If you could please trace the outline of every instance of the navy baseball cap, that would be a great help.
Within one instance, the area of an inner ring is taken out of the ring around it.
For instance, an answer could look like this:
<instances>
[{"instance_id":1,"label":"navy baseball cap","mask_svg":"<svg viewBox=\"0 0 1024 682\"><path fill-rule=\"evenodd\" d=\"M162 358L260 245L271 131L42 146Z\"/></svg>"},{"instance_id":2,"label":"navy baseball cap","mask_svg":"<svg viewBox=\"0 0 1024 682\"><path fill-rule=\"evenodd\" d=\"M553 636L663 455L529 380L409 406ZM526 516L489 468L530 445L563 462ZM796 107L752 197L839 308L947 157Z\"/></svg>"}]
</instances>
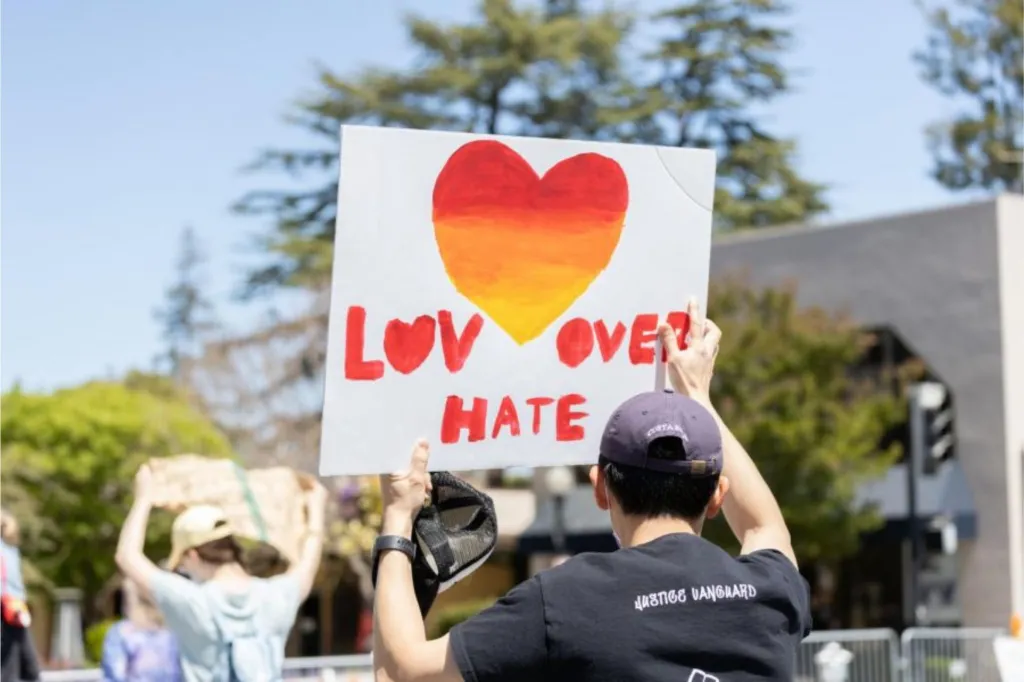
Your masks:
<instances>
[{"instance_id":1,"label":"navy baseball cap","mask_svg":"<svg viewBox=\"0 0 1024 682\"><path fill-rule=\"evenodd\" d=\"M601 440L600 455L610 462L654 471L699 476L720 475L723 465L723 453L721 433L712 414L695 400L671 391L643 392L632 397L616 409L608 421ZM682 441L685 456L681 459L663 459L649 456L649 446L655 439L673 437Z\"/></svg>"}]
</instances>

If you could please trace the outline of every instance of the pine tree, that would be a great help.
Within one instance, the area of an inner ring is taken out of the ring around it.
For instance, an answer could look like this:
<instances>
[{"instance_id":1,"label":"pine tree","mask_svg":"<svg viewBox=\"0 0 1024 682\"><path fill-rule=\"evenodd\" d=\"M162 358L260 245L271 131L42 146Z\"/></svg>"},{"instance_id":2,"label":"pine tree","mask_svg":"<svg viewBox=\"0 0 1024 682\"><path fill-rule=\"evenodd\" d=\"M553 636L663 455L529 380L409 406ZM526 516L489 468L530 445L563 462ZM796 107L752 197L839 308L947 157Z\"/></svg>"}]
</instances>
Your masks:
<instances>
[{"instance_id":1,"label":"pine tree","mask_svg":"<svg viewBox=\"0 0 1024 682\"><path fill-rule=\"evenodd\" d=\"M476 20L447 26L414 15L405 19L409 35L418 52L417 68L406 72L372 69L347 80L324 69L320 77L322 96L301 106L294 122L326 141L323 147L304 151L282 150L266 152L255 167L292 173L311 170L327 174L327 182L306 192L257 191L243 198L237 208L244 213L273 217L274 229L263 242L269 259L246 280L246 298L290 290L305 293L306 307L296 314L284 316L253 333L208 346L220 367L239 365L232 357L257 355L272 374L236 402L250 409L272 412L261 451L266 455L283 450L295 462L296 446L314 457L302 459L306 468L315 462L319 432L320 402L322 387L337 193L336 170L339 125L345 123L489 133L614 138L604 130L612 126L583 95L601 96L602 86L610 92L616 87L620 43L632 24L628 16L611 10L595 13L580 13L576 2L555 1L542 8L521 8L511 0L482 0ZM275 402L287 407L274 410Z\"/></svg>"},{"instance_id":2,"label":"pine tree","mask_svg":"<svg viewBox=\"0 0 1024 682\"><path fill-rule=\"evenodd\" d=\"M405 20L410 40L417 51L416 68L407 72L370 69L347 80L325 69L320 76L322 96L301 106L293 121L326 141L326 146L312 150L276 150L265 153L255 168L293 173L312 170L325 172L329 181L307 192L258 191L245 196L236 207L243 213L272 216L276 227L265 243L270 263L251 273L246 284L250 295L287 288L319 291L330 278L337 190L336 171L339 126L344 123L486 133L615 139L599 103L616 84L622 42L633 24L626 14L611 10L595 13L581 13L575 1L553 0L544 9L520 8L513 0L481 0L477 18L466 23L445 25L412 14Z\"/></svg>"},{"instance_id":3,"label":"pine tree","mask_svg":"<svg viewBox=\"0 0 1024 682\"><path fill-rule=\"evenodd\" d=\"M639 136L644 141L675 146L711 148L718 150L717 185L714 210L716 226L729 229L753 228L805 221L827 210L823 185L804 180L794 168L795 142L775 137L762 126L752 108L766 104L790 91L790 80L780 59L791 44L791 33L778 22L790 9L780 0L691 0L655 15L655 24L670 35L645 59L661 75L645 89L643 102L633 119L646 124Z\"/></svg>"},{"instance_id":4,"label":"pine tree","mask_svg":"<svg viewBox=\"0 0 1024 682\"><path fill-rule=\"evenodd\" d=\"M769 102L789 87L778 58L787 46L789 34L771 22L783 9L779 0L696 0L658 15L656 22L671 28L682 37L665 39L653 55L631 55L629 46L638 17L614 9L590 10L579 0L550 0L535 7L512 0L480 0L477 17L465 23L441 24L415 15L405 19L409 37L417 52L416 67L408 70L370 69L347 79L323 70L320 96L301 105L293 121L322 141L310 149L269 150L256 164L259 169L297 174L306 171L327 179L305 191L258 191L241 199L239 211L272 219L273 228L263 241L267 260L246 279L247 297L297 290L307 295L308 307L247 335L219 345L221 355L274 350L273 375L258 392L262 405L275 396L290 406L272 431L290 435L311 431L302 441L314 444L319 425L319 402L293 396L318 394L323 377L336 210L338 129L341 123L599 140L714 147L720 152L716 220L722 228L754 227L808 219L825 209L821 186L802 179L792 166L793 142L772 137L759 123L750 106ZM661 68L652 80L652 66Z\"/></svg>"},{"instance_id":5,"label":"pine tree","mask_svg":"<svg viewBox=\"0 0 1024 682\"><path fill-rule=\"evenodd\" d=\"M1024 5L1018 0L957 0L952 6L925 10L930 29L926 47L916 54L916 60L922 66L924 79L941 93L964 105L953 120L936 123L925 132L934 159L933 178L951 190L978 189L993 193L1008 191L1024 192L1024 34Z\"/></svg>"}]
</instances>

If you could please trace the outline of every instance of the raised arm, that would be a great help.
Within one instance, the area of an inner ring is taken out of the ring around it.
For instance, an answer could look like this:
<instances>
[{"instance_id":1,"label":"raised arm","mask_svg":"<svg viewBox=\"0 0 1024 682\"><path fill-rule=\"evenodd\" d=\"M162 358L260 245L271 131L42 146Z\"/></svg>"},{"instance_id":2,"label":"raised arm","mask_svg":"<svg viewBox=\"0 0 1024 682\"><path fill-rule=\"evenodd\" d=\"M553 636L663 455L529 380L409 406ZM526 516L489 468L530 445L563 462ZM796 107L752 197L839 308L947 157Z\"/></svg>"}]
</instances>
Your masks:
<instances>
[{"instance_id":1,"label":"raised arm","mask_svg":"<svg viewBox=\"0 0 1024 682\"><path fill-rule=\"evenodd\" d=\"M710 385L722 331L710 320L705 319L699 304L692 299L688 307L690 321L690 341L685 349L679 349L675 331L665 323L658 330L668 357L668 375L674 389L698 401L711 412L719 426L723 441L724 461L723 476L728 479L729 491L723 504L723 511L730 527L742 546L741 552L745 554L764 549L778 550L796 566L790 535L778 503L750 456L729 429L715 409L710 398Z\"/></svg>"},{"instance_id":2,"label":"raised arm","mask_svg":"<svg viewBox=\"0 0 1024 682\"><path fill-rule=\"evenodd\" d=\"M150 591L153 577L162 570L144 555L144 545L148 519L152 505L151 486L152 474L149 465L142 465L135 476L135 498L122 527L115 554L115 561L122 573L144 590Z\"/></svg>"},{"instance_id":3,"label":"raised arm","mask_svg":"<svg viewBox=\"0 0 1024 682\"><path fill-rule=\"evenodd\" d=\"M326 491L322 484L316 482L313 488L306 493L307 521L307 533L302 542L298 559L288 572L297 578L299 588L299 603L305 601L312 589L321 563L325 526Z\"/></svg>"}]
</instances>

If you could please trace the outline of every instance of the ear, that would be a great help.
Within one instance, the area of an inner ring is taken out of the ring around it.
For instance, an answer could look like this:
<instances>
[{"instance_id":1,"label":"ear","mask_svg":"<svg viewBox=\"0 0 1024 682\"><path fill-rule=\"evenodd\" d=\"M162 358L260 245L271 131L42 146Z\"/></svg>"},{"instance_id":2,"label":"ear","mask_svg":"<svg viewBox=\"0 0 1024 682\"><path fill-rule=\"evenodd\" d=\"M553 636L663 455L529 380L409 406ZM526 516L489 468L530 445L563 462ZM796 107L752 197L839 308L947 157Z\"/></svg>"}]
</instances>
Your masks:
<instances>
[{"instance_id":1,"label":"ear","mask_svg":"<svg viewBox=\"0 0 1024 682\"><path fill-rule=\"evenodd\" d=\"M719 512L729 489L730 483L727 477L720 475L716 489L706 509L705 518L710 519L714 518Z\"/></svg>"},{"instance_id":2,"label":"ear","mask_svg":"<svg viewBox=\"0 0 1024 682\"><path fill-rule=\"evenodd\" d=\"M595 464L590 469L589 476L594 489L595 502L598 508L604 511L608 510L610 506L605 479L604 471Z\"/></svg>"}]
</instances>

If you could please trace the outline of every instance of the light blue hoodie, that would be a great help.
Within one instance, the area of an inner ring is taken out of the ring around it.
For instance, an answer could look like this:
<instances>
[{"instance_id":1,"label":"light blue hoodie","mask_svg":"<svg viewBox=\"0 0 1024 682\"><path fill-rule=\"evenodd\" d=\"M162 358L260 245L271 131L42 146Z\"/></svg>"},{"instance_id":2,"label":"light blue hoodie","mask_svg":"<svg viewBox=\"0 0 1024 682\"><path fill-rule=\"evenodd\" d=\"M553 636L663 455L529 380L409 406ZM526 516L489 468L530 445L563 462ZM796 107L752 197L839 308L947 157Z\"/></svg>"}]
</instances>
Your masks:
<instances>
[{"instance_id":1,"label":"light blue hoodie","mask_svg":"<svg viewBox=\"0 0 1024 682\"><path fill-rule=\"evenodd\" d=\"M178 638L184 682L228 682L232 639L235 652L234 667L241 679L253 679L244 675L245 662L267 661L272 669L265 670L266 664L259 665L259 682L280 682L286 641L300 605L298 579L287 574L268 579L252 578L245 593L226 593L220 585L213 582L199 584L172 572L162 571L152 581L151 592L165 619L166 625Z\"/></svg>"}]
</instances>

